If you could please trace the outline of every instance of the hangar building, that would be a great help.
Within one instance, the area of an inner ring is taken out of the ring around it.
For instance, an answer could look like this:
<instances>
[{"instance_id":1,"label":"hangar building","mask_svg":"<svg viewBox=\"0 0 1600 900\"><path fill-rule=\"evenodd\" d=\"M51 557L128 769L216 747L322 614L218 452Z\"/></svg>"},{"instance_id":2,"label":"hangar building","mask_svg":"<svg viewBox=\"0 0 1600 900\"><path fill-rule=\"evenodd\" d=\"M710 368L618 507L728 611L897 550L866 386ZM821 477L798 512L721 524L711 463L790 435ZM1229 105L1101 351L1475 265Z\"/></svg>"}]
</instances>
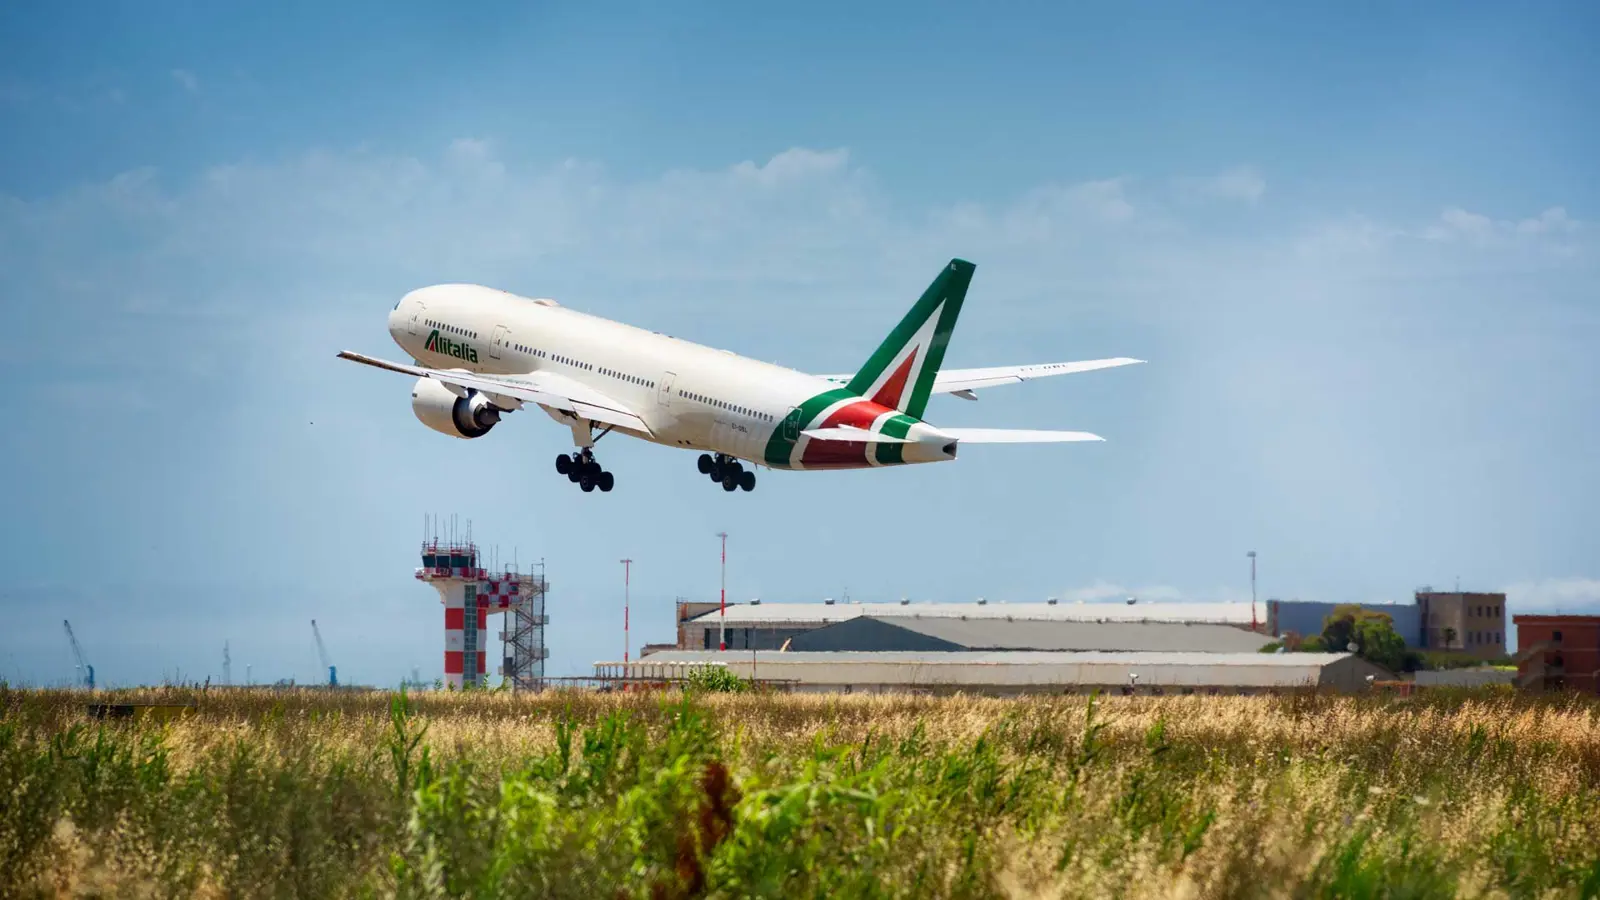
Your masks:
<instances>
[{"instance_id":1,"label":"hangar building","mask_svg":"<svg viewBox=\"0 0 1600 900\"><path fill-rule=\"evenodd\" d=\"M812 649L891 650L949 649L1130 650L1252 650L1268 642L1251 633L1253 617L1250 603L989 603L984 601L961 603L753 603L729 605L723 615L716 603L678 602L678 650L715 650L724 639L729 650L759 650L798 649L801 635ZM1190 631L1130 629L1130 625L1211 626ZM1148 630L1149 637L1133 641L1134 633ZM834 630L833 626L849 622L853 627ZM854 623L863 617L875 623ZM1091 630L1087 625L1110 626Z\"/></svg>"},{"instance_id":2,"label":"hangar building","mask_svg":"<svg viewBox=\"0 0 1600 900\"><path fill-rule=\"evenodd\" d=\"M975 693L1000 696L1039 693L1071 693L1099 689L1131 694L1242 694L1313 688L1352 692L1368 690L1368 679L1389 680L1392 674L1352 654L1314 653L1095 652L957 651L820 652L668 650L631 662L596 663L597 679L676 679L695 666L722 665L740 677L784 684L798 692L852 692Z\"/></svg>"}]
</instances>

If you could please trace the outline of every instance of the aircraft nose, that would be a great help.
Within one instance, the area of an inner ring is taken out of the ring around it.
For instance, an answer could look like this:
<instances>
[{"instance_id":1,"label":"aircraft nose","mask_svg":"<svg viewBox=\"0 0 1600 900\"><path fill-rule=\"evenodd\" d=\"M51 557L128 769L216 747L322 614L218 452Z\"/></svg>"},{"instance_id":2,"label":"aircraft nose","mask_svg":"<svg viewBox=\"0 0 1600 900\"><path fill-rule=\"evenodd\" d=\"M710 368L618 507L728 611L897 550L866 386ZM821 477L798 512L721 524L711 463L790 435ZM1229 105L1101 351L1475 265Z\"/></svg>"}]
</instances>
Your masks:
<instances>
[{"instance_id":1,"label":"aircraft nose","mask_svg":"<svg viewBox=\"0 0 1600 900\"><path fill-rule=\"evenodd\" d=\"M417 291L412 291L401 297L389 314L387 322L389 333L396 339L407 330L409 319L414 312L417 305Z\"/></svg>"}]
</instances>

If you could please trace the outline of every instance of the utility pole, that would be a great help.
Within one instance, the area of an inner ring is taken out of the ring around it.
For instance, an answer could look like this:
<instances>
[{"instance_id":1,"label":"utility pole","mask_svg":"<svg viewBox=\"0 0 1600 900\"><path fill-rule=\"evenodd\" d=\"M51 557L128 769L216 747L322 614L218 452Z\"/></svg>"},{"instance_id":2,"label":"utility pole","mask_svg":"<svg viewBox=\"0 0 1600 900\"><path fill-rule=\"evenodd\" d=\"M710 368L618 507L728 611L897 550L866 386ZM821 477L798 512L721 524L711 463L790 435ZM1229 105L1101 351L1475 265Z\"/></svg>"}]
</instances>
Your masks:
<instances>
[{"instance_id":1,"label":"utility pole","mask_svg":"<svg viewBox=\"0 0 1600 900\"><path fill-rule=\"evenodd\" d=\"M1256 559L1257 555L1256 551L1252 550L1247 552L1247 556L1251 562L1251 579L1252 605L1251 609L1252 617L1251 628L1253 632L1257 627L1256 600Z\"/></svg>"},{"instance_id":2,"label":"utility pole","mask_svg":"<svg viewBox=\"0 0 1600 900\"><path fill-rule=\"evenodd\" d=\"M719 650L726 651L725 607L726 587L726 545L728 536L726 532L719 532L717 536L721 539L722 544L721 557L721 588L719 614Z\"/></svg>"},{"instance_id":3,"label":"utility pole","mask_svg":"<svg viewBox=\"0 0 1600 900\"><path fill-rule=\"evenodd\" d=\"M625 568L625 594L624 617L624 637L625 641L624 662L628 662L631 645L629 634L629 596L631 577L631 557L620 560Z\"/></svg>"}]
</instances>

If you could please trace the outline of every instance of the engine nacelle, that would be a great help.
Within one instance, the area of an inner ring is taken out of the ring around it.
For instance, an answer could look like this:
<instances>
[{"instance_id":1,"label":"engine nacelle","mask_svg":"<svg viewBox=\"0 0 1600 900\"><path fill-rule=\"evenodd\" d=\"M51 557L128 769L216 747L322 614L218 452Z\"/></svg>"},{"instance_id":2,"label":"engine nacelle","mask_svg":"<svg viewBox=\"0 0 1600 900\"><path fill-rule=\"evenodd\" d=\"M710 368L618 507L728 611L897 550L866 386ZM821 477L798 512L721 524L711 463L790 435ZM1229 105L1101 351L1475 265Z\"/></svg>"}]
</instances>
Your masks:
<instances>
[{"instance_id":1,"label":"engine nacelle","mask_svg":"<svg viewBox=\"0 0 1600 900\"><path fill-rule=\"evenodd\" d=\"M476 438L485 435L499 421L501 410L493 404L481 393L469 390L466 397L459 396L438 381L426 377L418 379L412 391L412 407L415 415L423 424L440 433L460 438Z\"/></svg>"}]
</instances>

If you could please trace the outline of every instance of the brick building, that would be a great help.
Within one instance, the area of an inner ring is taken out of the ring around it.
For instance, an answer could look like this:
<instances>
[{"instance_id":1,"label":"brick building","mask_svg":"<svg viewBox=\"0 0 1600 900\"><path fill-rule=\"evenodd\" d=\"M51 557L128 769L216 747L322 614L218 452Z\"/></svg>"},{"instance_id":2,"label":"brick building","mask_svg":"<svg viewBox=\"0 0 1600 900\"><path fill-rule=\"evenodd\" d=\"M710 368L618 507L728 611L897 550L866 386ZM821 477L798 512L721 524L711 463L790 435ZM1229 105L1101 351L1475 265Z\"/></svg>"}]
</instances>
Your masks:
<instances>
[{"instance_id":1,"label":"brick building","mask_svg":"<svg viewBox=\"0 0 1600 900\"><path fill-rule=\"evenodd\" d=\"M1535 690L1574 690L1591 695L1600 693L1600 615L1518 615L1513 617L1517 632L1518 686Z\"/></svg>"},{"instance_id":2,"label":"brick building","mask_svg":"<svg viewBox=\"0 0 1600 900\"><path fill-rule=\"evenodd\" d=\"M1475 657L1490 659L1504 656L1506 652L1506 618L1504 593L1467 592L1440 592L1423 589L1415 593L1416 604L1420 611L1423 634L1422 647L1429 649L1458 650Z\"/></svg>"}]
</instances>

